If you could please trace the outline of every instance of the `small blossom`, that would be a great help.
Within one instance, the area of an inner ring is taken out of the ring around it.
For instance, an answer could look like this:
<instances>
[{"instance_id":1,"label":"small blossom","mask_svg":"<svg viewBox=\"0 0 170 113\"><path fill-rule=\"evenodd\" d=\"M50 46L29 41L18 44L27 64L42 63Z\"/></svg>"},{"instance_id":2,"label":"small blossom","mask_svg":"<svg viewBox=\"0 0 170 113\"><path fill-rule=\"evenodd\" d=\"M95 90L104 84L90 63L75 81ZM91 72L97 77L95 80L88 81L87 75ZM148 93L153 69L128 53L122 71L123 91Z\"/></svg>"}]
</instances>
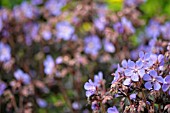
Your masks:
<instances>
[{"instance_id":1,"label":"small blossom","mask_svg":"<svg viewBox=\"0 0 170 113\"><path fill-rule=\"evenodd\" d=\"M52 36L52 33L48 30L44 30L43 32L42 30L42 35L44 40L50 40Z\"/></svg>"},{"instance_id":2,"label":"small blossom","mask_svg":"<svg viewBox=\"0 0 170 113\"><path fill-rule=\"evenodd\" d=\"M97 76L96 74L94 77L94 84L99 87L100 86L102 81L103 81L103 73L101 72L99 72Z\"/></svg>"},{"instance_id":3,"label":"small blossom","mask_svg":"<svg viewBox=\"0 0 170 113\"><path fill-rule=\"evenodd\" d=\"M11 59L11 49L9 45L7 44L3 44L5 43L0 42L0 61L3 62L7 61Z\"/></svg>"},{"instance_id":4,"label":"small blossom","mask_svg":"<svg viewBox=\"0 0 170 113\"><path fill-rule=\"evenodd\" d=\"M6 84L0 81L0 97L2 95L7 86L6 85Z\"/></svg>"},{"instance_id":5,"label":"small blossom","mask_svg":"<svg viewBox=\"0 0 170 113\"><path fill-rule=\"evenodd\" d=\"M30 76L26 73L25 73L20 69L18 69L18 70L14 72L14 76L18 81L22 81L24 84L28 84L32 81L31 80Z\"/></svg>"},{"instance_id":6,"label":"small blossom","mask_svg":"<svg viewBox=\"0 0 170 113\"><path fill-rule=\"evenodd\" d=\"M39 107L43 108L47 107L48 104L47 103L44 99L38 98L36 99L38 106L39 104Z\"/></svg>"},{"instance_id":7,"label":"small blossom","mask_svg":"<svg viewBox=\"0 0 170 113\"><path fill-rule=\"evenodd\" d=\"M161 25L161 32L163 36L164 39L170 40L170 22L166 22L162 27Z\"/></svg>"},{"instance_id":8,"label":"small blossom","mask_svg":"<svg viewBox=\"0 0 170 113\"><path fill-rule=\"evenodd\" d=\"M56 27L57 33L56 32L57 37L63 39L63 40L67 40L71 39L72 36L75 30L73 26L68 22L67 21L63 21L58 23L57 23Z\"/></svg>"},{"instance_id":9,"label":"small blossom","mask_svg":"<svg viewBox=\"0 0 170 113\"><path fill-rule=\"evenodd\" d=\"M105 51L110 53L114 53L115 51L115 46L110 42L106 40L103 41L104 49Z\"/></svg>"},{"instance_id":10,"label":"small blossom","mask_svg":"<svg viewBox=\"0 0 170 113\"><path fill-rule=\"evenodd\" d=\"M150 20L149 24L146 28L146 30L145 30L148 37L151 38L156 38L160 36L160 25L157 21L153 20Z\"/></svg>"},{"instance_id":11,"label":"small blossom","mask_svg":"<svg viewBox=\"0 0 170 113\"><path fill-rule=\"evenodd\" d=\"M164 82L162 86L162 90L165 92L168 91L169 96L170 94L170 75L168 75L164 78Z\"/></svg>"},{"instance_id":12,"label":"small blossom","mask_svg":"<svg viewBox=\"0 0 170 113\"><path fill-rule=\"evenodd\" d=\"M135 81L139 81L139 76L142 78L145 73L145 71L143 67L143 63L140 61L136 61L136 63L130 60L128 60L127 67L129 67L125 70L124 74L125 72L125 76L130 77L132 81L137 82ZM127 80L124 81L127 83L131 82L130 81L130 80L128 77Z\"/></svg>"},{"instance_id":13,"label":"small blossom","mask_svg":"<svg viewBox=\"0 0 170 113\"><path fill-rule=\"evenodd\" d=\"M44 61L44 65L45 69L44 70L45 74L49 75L53 74L54 69L55 65L54 61L52 57L53 56L48 55Z\"/></svg>"},{"instance_id":14,"label":"small blossom","mask_svg":"<svg viewBox=\"0 0 170 113\"><path fill-rule=\"evenodd\" d=\"M97 55L99 50L101 49L101 44L100 40L97 36L94 35L86 37L84 41L85 43L85 48L84 46L85 53L93 55Z\"/></svg>"},{"instance_id":15,"label":"small blossom","mask_svg":"<svg viewBox=\"0 0 170 113\"><path fill-rule=\"evenodd\" d=\"M90 78L89 82L86 82L84 86L84 89L88 91L86 91L86 96L89 97L94 94L96 90L96 87L95 82L94 84Z\"/></svg>"},{"instance_id":16,"label":"small blossom","mask_svg":"<svg viewBox=\"0 0 170 113\"><path fill-rule=\"evenodd\" d=\"M57 16L61 14L61 9L64 5L64 2L61 2L66 0L59 1L61 0L48 0L45 4L45 8L48 10L51 15Z\"/></svg>"},{"instance_id":17,"label":"small blossom","mask_svg":"<svg viewBox=\"0 0 170 113\"><path fill-rule=\"evenodd\" d=\"M156 71L154 70L152 70L148 73L150 74L146 74L143 76L143 80L146 81L147 81L144 86L145 86L146 89L151 90L152 88L153 86L154 88L154 90L159 90L161 88L161 84L159 83L163 83L163 78L160 76L158 76Z\"/></svg>"}]
</instances>

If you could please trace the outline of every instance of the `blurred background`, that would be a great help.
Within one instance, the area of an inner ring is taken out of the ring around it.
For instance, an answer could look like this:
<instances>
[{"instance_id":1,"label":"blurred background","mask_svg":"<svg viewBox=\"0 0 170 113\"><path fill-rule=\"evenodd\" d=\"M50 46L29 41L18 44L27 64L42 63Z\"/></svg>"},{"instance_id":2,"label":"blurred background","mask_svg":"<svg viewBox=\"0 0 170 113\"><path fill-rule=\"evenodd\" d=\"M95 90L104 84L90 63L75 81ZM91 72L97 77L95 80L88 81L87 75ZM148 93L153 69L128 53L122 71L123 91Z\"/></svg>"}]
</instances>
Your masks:
<instances>
[{"instance_id":1,"label":"blurred background","mask_svg":"<svg viewBox=\"0 0 170 113\"><path fill-rule=\"evenodd\" d=\"M154 26L148 29L147 29L150 25L150 21L155 21L162 25L170 19L170 0L86 0L1 0L0 3L0 83L0 113L84 113L91 113L91 108L85 95L84 83L93 78L99 71L103 72L103 76L106 81L106 89L110 87L113 78L112 74L117 67L117 64L121 62L122 60L131 58L136 60L139 50L146 50L146 49L151 38L147 31L154 33ZM106 107L110 107L109 103Z\"/></svg>"}]
</instances>

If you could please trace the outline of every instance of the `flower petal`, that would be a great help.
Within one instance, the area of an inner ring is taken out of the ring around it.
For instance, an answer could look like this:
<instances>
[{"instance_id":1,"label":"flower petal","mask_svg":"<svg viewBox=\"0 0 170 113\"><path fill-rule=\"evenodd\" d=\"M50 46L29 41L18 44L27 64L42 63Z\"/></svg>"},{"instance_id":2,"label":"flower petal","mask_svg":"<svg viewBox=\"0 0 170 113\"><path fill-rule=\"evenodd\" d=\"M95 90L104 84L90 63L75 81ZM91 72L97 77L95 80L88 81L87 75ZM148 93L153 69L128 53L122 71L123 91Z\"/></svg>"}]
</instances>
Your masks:
<instances>
[{"instance_id":1,"label":"flower petal","mask_svg":"<svg viewBox=\"0 0 170 113\"><path fill-rule=\"evenodd\" d=\"M169 83L170 85L170 75L169 75L165 77L165 82Z\"/></svg>"},{"instance_id":2,"label":"flower petal","mask_svg":"<svg viewBox=\"0 0 170 113\"><path fill-rule=\"evenodd\" d=\"M154 90L159 90L161 88L161 84L160 86L159 82L156 81L154 84Z\"/></svg>"},{"instance_id":3,"label":"flower petal","mask_svg":"<svg viewBox=\"0 0 170 113\"><path fill-rule=\"evenodd\" d=\"M163 84L162 86L162 90L165 92L169 89L170 85L166 84Z\"/></svg>"},{"instance_id":4,"label":"flower petal","mask_svg":"<svg viewBox=\"0 0 170 113\"><path fill-rule=\"evenodd\" d=\"M152 89L152 85L151 82L146 82L144 85L146 89L151 90Z\"/></svg>"},{"instance_id":5,"label":"flower petal","mask_svg":"<svg viewBox=\"0 0 170 113\"><path fill-rule=\"evenodd\" d=\"M128 61L128 67L132 69L135 69L135 63L133 61L129 60Z\"/></svg>"},{"instance_id":6,"label":"flower petal","mask_svg":"<svg viewBox=\"0 0 170 113\"><path fill-rule=\"evenodd\" d=\"M129 69L127 69L124 71L126 77L127 76L132 76L133 74L133 70Z\"/></svg>"},{"instance_id":7,"label":"flower petal","mask_svg":"<svg viewBox=\"0 0 170 113\"><path fill-rule=\"evenodd\" d=\"M151 70L149 73L150 75L154 77L158 76L156 71L155 70Z\"/></svg>"},{"instance_id":8,"label":"flower petal","mask_svg":"<svg viewBox=\"0 0 170 113\"><path fill-rule=\"evenodd\" d=\"M136 61L137 70L138 69L139 69L143 67L143 65L142 61Z\"/></svg>"},{"instance_id":9,"label":"flower petal","mask_svg":"<svg viewBox=\"0 0 170 113\"><path fill-rule=\"evenodd\" d=\"M163 76L157 76L156 79L158 82L163 83L164 81L165 80L161 77Z\"/></svg>"},{"instance_id":10,"label":"flower petal","mask_svg":"<svg viewBox=\"0 0 170 113\"><path fill-rule=\"evenodd\" d=\"M149 74L145 74L143 77L143 80L146 81L151 81L152 79L150 75Z\"/></svg>"},{"instance_id":11,"label":"flower petal","mask_svg":"<svg viewBox=\"0 0 170 113\"><path fill-rule=\"evenodd\" d=\"M131 81L131 80L132 79L128 78L122 83L125 85L130 85Z\"/></svg>"},{"instance_id":12,"label":"flower petal","mask_svg":"<svg viewBox=\"0 0 170 113\"><path fill-rule=\"evenodd\" d=\"M140 69L139 71L138 69L138 74L139 74L142 79L145 73L145 70L144 69Z\"/></svg>"},{"instance_id":13,"label":"flower petal","mask_svg":"<svg viewBox=\"0 0 170 113\"><path fill-rule=\"evenodd\" d=\"M136 81L134 82L139 81L139 76L137 74L133 74L131 77L132 81Z\"/></svg>"},{"instance_id":14,"label":"flower petal","mask_svg":"<svg viewBox=\"0 0 170 113\"><path fill-rule=\"evenodd\" d=\"M142 60L144 56L144 52L142 51L139 52L139 56Z\"/></svg>"}]
</instances>

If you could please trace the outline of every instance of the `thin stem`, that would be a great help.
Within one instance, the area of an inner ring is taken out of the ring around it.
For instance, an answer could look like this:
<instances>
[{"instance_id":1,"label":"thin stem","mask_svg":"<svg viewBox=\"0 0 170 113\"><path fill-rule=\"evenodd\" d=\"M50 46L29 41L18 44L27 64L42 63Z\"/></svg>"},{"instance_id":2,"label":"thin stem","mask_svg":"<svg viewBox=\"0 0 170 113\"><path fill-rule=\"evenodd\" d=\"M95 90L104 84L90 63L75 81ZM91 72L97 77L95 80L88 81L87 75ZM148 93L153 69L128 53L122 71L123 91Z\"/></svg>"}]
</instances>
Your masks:
<instances>
[{"instance_id":1,"label":"thin stem","mask_svg":"<svg viewBox=\"0 0 170 113\"><path fill-rule=\"evenodd\" d=\"M69 98L68 97L64 87L63 86L62 82L60 81L58 81L58 84L61 92L62 92L65 102L68 106L71 112L74 113L74 111L73 111L71 103Z\"/></svg>"},{"instance_id":2,"label":"thin stem","mask_svg":"<svg viewBox=\"0 0 170 113\"><path fill-rule=\"evenodd\" d=\"M146 107L149 113L149 107L147 103L144 91L142 89L142 95L144 98L144 102L145 100Z\"/></svg>"},{"instance_id":3,"label":"thin stem","mask_svg":"<svg viewBox=\"0 0 170 113\"><path fill-rule=\"evenodd\" d=\"M103 104L101 103L103 102L100 102L102 111L102 113L106 113L105 109L105 105Z\"/></svg>"}]
</instances>

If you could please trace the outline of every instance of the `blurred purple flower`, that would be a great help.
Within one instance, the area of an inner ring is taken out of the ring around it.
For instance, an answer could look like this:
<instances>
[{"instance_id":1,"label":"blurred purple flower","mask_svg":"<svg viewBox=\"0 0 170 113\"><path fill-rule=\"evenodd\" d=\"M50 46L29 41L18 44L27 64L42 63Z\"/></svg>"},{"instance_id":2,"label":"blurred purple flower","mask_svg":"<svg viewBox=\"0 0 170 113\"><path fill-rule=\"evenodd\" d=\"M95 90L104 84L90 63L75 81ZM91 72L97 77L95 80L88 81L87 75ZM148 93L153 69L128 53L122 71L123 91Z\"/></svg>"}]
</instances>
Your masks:
<instances>
[{"instance_id":1,"label":"blurred purple flower","mask_svg":"<svg viewBox=\"0 0 170 113\"><path fill-rule=\"evenodd\" d=\"M60 56L58 57L57 57L55 61L57 65L58 64L61 64L63 62L63 58Z\"/></svg>"},{"instance_id":2,"label":"blurred purple flower","mask_svg":"<svg viewBox=\"0 0 170 113\"><path fill-rule=\"evenodd\" d=\"M89 36L84 39L85 45L84 49L85 53L93 55L97 55L99 50L101 49L101 43L99 37L95 35L91 35L93 36Z\"/></svg>"},{"instance_id":3,"label":"blurred purple flower","mask_svg":"<svg viewBox=\"0 0 170 113\"><path fill-rule=\"evenodd\" d=\"M164 39L170 40L170 22L166 22L162 27L161 25L161 32L163 36Z\"/></svg>"},{"instance_id":4,"label":"blurred purple flower","mask_svg":"<svg viewBox=\"0 0 170 113\"><path fill-rule=\"evenodd\" d=\"M112 107L111 107L107 109L107 113L119 113L119 112L115 106L114 106Z\"/></svg>"},{"instance_id":5,"label":"blurred purple flower","mask_svg":"<svg viewBox=\"0 0 170 113\"><path fill-rule=\"evenodd\" d=\"M38 14L39 14L39 10L34 6L26 2L22 2L21 6L19 7L22 9L19 9L23 12L24 16L31 19L32 18Z\"/></svg>"},{"instance_id":6,"label":"blurred purple flower","mask_svg":"<svg viewBox=\"0 0 170 113\"><path fill-rule=\"evenodd\" d=\"M157 21L153 20L150 20L149 24L146 28L145 30L146 34L149 38L156 38L160 36L160 25Z\"/></svg>"},{"instance_id":7,"label":"blurred purple flower","mask_svg":"<svg viewBox=\"0 0 170 113\"><path fill-rule=\"evenodd\" d=\"M144 86L145 86L146 89L151 90L152 88L153 86L154 88L154 90L159 90L161 88L161 84L159 84L164 82L164 81L162 77L163 76L158 76L156 71L154 70L152 70L148 73L150 74L146 74L143 76L143 80L146 81L147 81Z\"/></svg>"},{"instance_id":8,"label":"blurred purple flower","mask_svg":"<svg viewBox=\"0 0 170 113\"><path fill-rule=\"evenodd\" d=\"M34 5L39 5L43 3L43 0L31 0L31 3Z\"/></svg>"},{"instance_id":9,"label":"blurred purple flower","mask_svg":"<svg viewBox=\"0 0 170 113\"><path fill-rule=\"evenodd\" d=\"M165 92L168 91L169 96L170 94L170 75L168 75L164 78L164 82L162 86L162 90Z\"/></svg>"},{"instance_id":10,"label":"blurred purple flower","mask_svg":"<svg viewBox=\"0 0 170 113\"><path fill-rule=\"evenodd\" d=\"M26 73L25 73L20 69L18 69L18 70L14 72L14 77L19 81L21 81L25 84L29 84L31 80L30 76Z\"/></svg>"},{"instance_id":11,"label":"blurred purple flower","mask_svg":"<svg viewBox=\"0 0 170 113\"><path fill-rule=\"evenodd\" d=\"M42 33L43 39L47 41L51 39L52 35L52 33L48 30L44 30Z\"/></svg>"},{"instance_id":12,"label":"blurred purple flower","mask_svg":"<svg viewBox=\"0 0 170 113\"><path fill-rule=\"evenodd\" d=\"M126 5L130 7L134 6L138 6L138 5L147 1L148 0L126 0L124 1L125 5Z\"/></svg>"},{"instance_id":13,"label":"blurred purple flower","mask_svg":"<svg viewBox=\"0 0 170 113\"><path fill-rule=\"evenodd\" d=\"M114 53L115 51L115 46L110 42L106 40L103 41L104 49L105 51L110 53Z\"/></svg>"},{"instance_id":14,"label":"blurred purple flower","mask_svg":"<svg viewBox=\"0 0 170 113\"><path fill-rule=\"evenodd\" d=\"M101 16L98 18L94 20L94 23L95 27L101 31L105 29L106 21L105 16L101 15L103 16Z\"/></svg>"},{"instance_id":15,"label":"blurred purple flower","mask_svg":"<svg viewBox=\"0 0 170 113\"><path fill-rule=\"evenodd\" d=\"M95 93L96 91L96 86L94 82L92 82L91 78L89 81L85 83L84 88L84 89L88 91L86 91L86 96L89 97Z\"/></svg>"},{"instance_id":16,"label":"blurred purple flower","mask_svg":"<svg viewBox=\"0 0 170 113\"><path fill-rule=\"evenodd\" d=\"M73 26L68 22L67 21L64 21L57 23L56 27L57 33L56 32L57 37L63 39L63 40L67 40L71 39L71 37L73 34L75 30Z\"/></svg>"},{"instance_id":17,"label":"blurred purple flower","mask_svg":"<svg viewBox=\"0 0 170 113\"><path fill-rule=\"evenodd\" d=\"M2 95L7 86L6 85L6 84L0 81L0 97Z\"/></svg>"},{"instance_id":18,"label":"blurred purple flower","mask_svg":"<svg viewBox=\"0 0 170 113\"><path fill-rule=\"evenodd\" d=\"M125 31L124 30L123 25L119 22L118 22L114 24L113 27L115 31L121 34Z\"/></svg>"},{"instance_id":19,"label":"blurred purple flower","mask_svg":"<svg viewBox=\"0 0 170 113\"><path fill-rule=\"evenodd\" d=\"M49 13L55 16L57 16L61 14L61 9L65 4L65 0L49 0L45 3L45 7L49 12Z\"/></svg>"},{"instance_id":20,"label":"blurred purple flower","mask_svg":"<svg viewBox=\"0 0 170 113\"><path fill-rule=\"evenodd\" d=\"M7 61L11 59L11 49L9 45L7 44L2 43L4 42L0 42L0 61L4 62Z\"/></svg>"},{"instance_id":21,"label":"blurred purple flower","mask_svg":"<svg viewBox=\"0 0 170 113\"><path fill-rule=\"evenodd\" d=\"M48 104L47 103L44 99L38 98L37 97L36 101L39 107L43 108L47 107Z\"/></svg>"},{"instance_id":22,"label":"blurred purple flower","mask_svg":"<svg viewBox=\"0 0 170 113\"><path fill-rule=\"evenodd\" d=\"M52 57L53 56L48 55L44 61L43 63L44 65L44 70L45 74L49 75L53 74L54 69L55 65L54 61Z\"/></svg>"},{"instance_id":23,"label":"blurred purple flower","mask_svg":"<svg viewBox=\"0 0 170 113\"><path fill-rule=\"evenodd\" d=\"M0 33L3 27L3 22L1 16L0 19Z\"/></svg>"},{"instance_id":24,"label":"blurred purple flower","mask_svg":"<svg viewBox=\"0 0 170 113\"><path fill-rule=\"evenodd\" d=\"M118 22L113 25L114 30L119 33L121 34L125 32L126 31L131 33L135 33L135 29L132 24L131 21L129 21L126 17L122 17L121 20L121 22Z\"/></svg>"},{"instance_id":25,"label":"blurred purple flower","mask_svg":"<svg viewBox=\"0 0 170 113\"><path fill-rule=\"evenodd\" d=\"M121 20L121 22L124 28L124 30L127 30L132 33L135 33L135 29L132 24L131 21L129 21L126 17L122 17Z\"/></svg>"}]
</instances>

